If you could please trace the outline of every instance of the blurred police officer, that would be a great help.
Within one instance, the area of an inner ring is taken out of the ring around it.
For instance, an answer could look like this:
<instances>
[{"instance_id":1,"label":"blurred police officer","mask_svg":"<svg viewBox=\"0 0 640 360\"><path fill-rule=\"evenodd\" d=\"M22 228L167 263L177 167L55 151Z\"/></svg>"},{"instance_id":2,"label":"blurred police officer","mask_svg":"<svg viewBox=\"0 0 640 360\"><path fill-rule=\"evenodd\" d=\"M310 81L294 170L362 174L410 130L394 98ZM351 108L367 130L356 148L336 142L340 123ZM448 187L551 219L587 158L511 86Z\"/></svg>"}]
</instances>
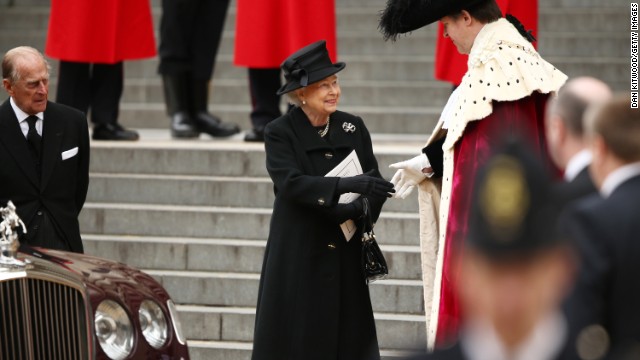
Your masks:
<instances>
[{"instance_id":1,"label":"blurred police officer","mask_svg":"<svg viewBox=\"0 0 640 360\"><path fill-rule=\"evenodd\" d=\"M552 185L546 175L543 166L531 157L529 149L515 142L511 142L493 156L481 172L474 189L470 230L458 261L461 273L456 286L465 318L458 342L454 346L417 358L422 359L523 360L570 359L570 352L567 320L558 308L572 282L574 269L572 252L567 242L558 235L556 222L561 204L555 201Z\"/></svg>"}]
</instances>

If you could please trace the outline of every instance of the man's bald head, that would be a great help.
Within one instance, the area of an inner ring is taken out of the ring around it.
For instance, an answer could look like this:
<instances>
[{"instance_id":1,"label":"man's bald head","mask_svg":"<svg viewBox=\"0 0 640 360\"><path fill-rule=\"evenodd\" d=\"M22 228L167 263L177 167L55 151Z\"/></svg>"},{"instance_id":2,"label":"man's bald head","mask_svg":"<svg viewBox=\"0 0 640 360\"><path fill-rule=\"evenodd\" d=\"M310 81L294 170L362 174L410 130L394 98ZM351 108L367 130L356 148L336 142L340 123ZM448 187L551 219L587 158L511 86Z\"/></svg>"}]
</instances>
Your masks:
<instances>
[{"instance_id":1,"label":"man's bald head","mask_svg":"<svg viewBox=\"0 0 640 360\"><path fill-rule=\"evenodd\" d=\"M612 97L612 92L609 86L600 80L592 77L578 77L570 80L559 90L557 98L553 99L549 107L548 117L558 116L571 134L581 138L584 132L583 127L583 119L585 111L590 106L608 101Z\"/></svg>"}]
</instances>

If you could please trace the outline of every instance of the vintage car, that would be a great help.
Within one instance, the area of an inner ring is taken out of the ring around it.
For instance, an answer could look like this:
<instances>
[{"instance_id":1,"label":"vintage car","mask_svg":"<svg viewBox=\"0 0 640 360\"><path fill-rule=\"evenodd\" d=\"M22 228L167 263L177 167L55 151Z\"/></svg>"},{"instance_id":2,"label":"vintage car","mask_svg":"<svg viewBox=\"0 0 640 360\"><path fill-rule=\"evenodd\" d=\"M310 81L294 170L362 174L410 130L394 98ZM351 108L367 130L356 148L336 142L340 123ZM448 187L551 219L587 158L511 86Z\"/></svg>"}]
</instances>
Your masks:
<instances>
[{"instance_id":1,"label":"vintage car","mask_svg":"<svg viewBox=\"0 0 640 360\"><path fill-rule=\"evenodd\" d=\"M62 251L58 251L19 245L17 228L25 226L15 213L15 207L10 202L6 208L0 208L3 219L0 230L0 359L59 359L63 360L76 359L189 359L187 344L178 319L176 307L163 287L147 274L123 264L96 257Z\"/></svg>"}]
</instances>

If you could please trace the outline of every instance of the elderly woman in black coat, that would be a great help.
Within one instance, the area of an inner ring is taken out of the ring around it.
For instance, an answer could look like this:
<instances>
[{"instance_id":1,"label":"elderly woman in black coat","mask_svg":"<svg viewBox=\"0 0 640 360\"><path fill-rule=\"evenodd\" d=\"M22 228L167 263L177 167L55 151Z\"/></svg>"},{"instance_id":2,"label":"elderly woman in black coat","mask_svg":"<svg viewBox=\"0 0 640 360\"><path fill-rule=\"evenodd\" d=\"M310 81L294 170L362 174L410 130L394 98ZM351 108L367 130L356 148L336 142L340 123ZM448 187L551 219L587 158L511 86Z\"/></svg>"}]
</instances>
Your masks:
<instances>
[{"instance_id":1,"label":"elderly woman in black coat","mask_svg":"<svg viewBox=\"0 0 640 360\"><path fill-rule=\"evenodd\" d=\"M279 94L287 93L296 106L285 115L271 122L265 129L266 165L274 184L275 200L270 231L264 258L258 298L252 359L297 360L364 360L380 358L370 297L361 266L361 228L348 242L339 225L349 219L357 221L363 214L362 198L367 198L375 222L385 201L393 191L393 185L381 177L373 152L370 136L361 118L336 110L341 94L336 73L346 67L344 63L331 63L324 41L318 41L294 53L282 65L287 83L279 90ZM351 177L324 177L331 170L350 154L354 149L365 174ZM340 194L357 193L362 196L349 204L338 204Z\"/></svg>"}]
</instances>

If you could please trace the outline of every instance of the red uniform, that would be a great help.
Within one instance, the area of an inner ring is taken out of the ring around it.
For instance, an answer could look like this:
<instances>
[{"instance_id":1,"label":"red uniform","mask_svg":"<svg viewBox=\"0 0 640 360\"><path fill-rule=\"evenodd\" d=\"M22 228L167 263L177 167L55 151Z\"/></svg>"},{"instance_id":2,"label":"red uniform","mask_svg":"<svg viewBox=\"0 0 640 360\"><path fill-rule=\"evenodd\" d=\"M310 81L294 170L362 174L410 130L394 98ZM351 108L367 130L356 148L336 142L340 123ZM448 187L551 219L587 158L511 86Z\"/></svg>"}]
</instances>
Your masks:
<instances>
[{"instance_id":1,"label":"red uniform","mask_svg":"<svg viewBox=\"0 0 640 360\"><path fill-rule=\"evenodd\" d=\"M336 35L335 4L333 0L237 0L237 10L234 65L252 68L277 68L288 56L304 46L319 40L326 40L329 53L332 61L336 62Z\"/></svg>"},{"instance_id":2,"label":"red uniform","mask_svg":"<svg viewBox=\"0 0 640 360\"><path fill-rule=\"evenodd\" d=\"M45 53L50 57L62 60L75 62L111 64L127 60L147 58L155 56L156 50L149 0L106 0L98 1L76 0L51 0L51 11Z\"/></svg>"},{"instance_id":3,"label":"red uniform","mask_svg":"<svg viewBox=\"0 0 640 360\"><path fill-rule=\"evenodd\" d=\"M443 37L443 25L439 23L437 43L436 48L435 71L435 79L449 82L457 86L461 83L462 77L467 70L468 55L460 54L455 46L450 39ZM495 0L504 14L510 14L516 17L524 26L528 30L533 30L534 37L538 38L537 34L538 24L538 0ZM537 41L534 45L537 49Z\"/></svg>"}]
</instances>

